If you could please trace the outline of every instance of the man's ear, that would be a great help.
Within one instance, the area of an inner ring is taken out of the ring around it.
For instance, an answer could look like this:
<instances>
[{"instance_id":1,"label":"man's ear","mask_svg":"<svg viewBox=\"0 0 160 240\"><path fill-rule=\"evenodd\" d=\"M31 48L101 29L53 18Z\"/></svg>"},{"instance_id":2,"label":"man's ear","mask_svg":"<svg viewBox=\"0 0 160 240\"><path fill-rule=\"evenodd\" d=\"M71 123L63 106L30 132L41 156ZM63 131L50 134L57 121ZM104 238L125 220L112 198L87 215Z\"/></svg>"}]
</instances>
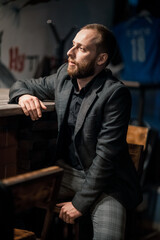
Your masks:
<instances>
[{"instance_id":1,"label":"man's ear","mask_svg":"<svg viewBox=\"0 0 160 240\"><path fill-rule=\"evenodd\" d=\"M105 64L108 58L108 54L106 53L100 53L97 58L97 65L99 65L99 66L104 64L104 62Z\"/></svg>"}]
</instances>

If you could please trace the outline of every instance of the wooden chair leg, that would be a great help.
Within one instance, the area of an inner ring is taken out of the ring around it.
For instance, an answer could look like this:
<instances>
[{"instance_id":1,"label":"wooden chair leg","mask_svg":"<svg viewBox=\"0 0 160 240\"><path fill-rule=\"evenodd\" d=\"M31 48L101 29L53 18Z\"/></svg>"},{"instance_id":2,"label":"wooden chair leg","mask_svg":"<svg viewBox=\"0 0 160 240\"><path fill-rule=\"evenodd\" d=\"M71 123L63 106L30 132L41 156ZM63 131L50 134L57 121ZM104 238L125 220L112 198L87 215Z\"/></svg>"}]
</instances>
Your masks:
<instances>
[{"instance_id":1,"label":"wooden chair leg","mask_svg":"<svg viewBox=\"0 0 160 240\"><path fill-rule=\"evenodd\" d=\"M32 232L27 230L18 229L14 229L14 240L36 240L36 236L35 233Z\"/></svg>"}]
</instances>

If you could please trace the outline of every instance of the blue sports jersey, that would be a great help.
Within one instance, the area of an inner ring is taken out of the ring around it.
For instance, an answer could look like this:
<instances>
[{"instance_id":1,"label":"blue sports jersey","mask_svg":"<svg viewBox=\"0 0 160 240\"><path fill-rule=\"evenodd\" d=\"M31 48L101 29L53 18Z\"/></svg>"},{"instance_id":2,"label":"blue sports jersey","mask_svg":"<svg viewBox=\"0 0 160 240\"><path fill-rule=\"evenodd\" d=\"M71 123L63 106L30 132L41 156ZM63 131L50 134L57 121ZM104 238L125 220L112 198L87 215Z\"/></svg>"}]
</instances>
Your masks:
<instances>
[{"instance_id":1,"label":"blue sports jersey","mask_svg":"<svg viewBox=\"0 0 160 240\"><path fill-rule=\"evenodd\" d=\"M117 40L121 56L124 64L124 68L120 74L120 76L123 80L136 81L143 83L160 83L160 18L153 17L150 13L146 11L132 18L125 22L123 22L114 27L113 32ZM153 90L152 92L148 91L146 93L144 115L152 118L155 120L160 118L160 90ZM137 109L136 101L133 101L133 105L133 109ZM133 100L134 100L135 96L133 94Z\"/></svg>"},{"instance_id":2,"label":"blue sports jersey","mask_svg":"<svg viewBox=\"0 0 160 240\"><path fill-rule=\"evenodd\" d=\"M155 83L160 82L160 19L156 18L145 12L145 14L141 14L125 22L123 22L114 27L113 31L117 40L122 58L124 64L124 68L121 74L122 79L127 80L134 81L138 81L142 83Z\"/></svg>"}]
</instances>

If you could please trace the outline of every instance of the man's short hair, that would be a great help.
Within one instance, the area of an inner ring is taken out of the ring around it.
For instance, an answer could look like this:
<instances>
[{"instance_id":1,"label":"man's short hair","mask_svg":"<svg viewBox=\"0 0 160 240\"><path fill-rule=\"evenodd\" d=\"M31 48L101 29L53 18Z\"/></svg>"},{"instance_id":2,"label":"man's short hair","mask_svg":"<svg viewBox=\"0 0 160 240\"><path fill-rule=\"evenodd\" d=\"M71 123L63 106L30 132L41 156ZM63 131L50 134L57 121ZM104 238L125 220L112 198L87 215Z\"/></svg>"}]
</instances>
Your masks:
<instances>
[{"instance_id":1,"label":"man's short hair","mask_svg":"<svg viewBox=\"0 0 160 240\"><path fill-rule=\"evenodd\" d=\"M97 43L97 53L107 53L108 55L108 59L106 63L107 66L113 57L117 49L117 43L115 38L112 32L105 26L101 24L97 24L95 23L93 24L88 24L81 28L81 30L86 29L92 29L97 31L100 35L100 39Z\"/></svg>"}]
</instances>

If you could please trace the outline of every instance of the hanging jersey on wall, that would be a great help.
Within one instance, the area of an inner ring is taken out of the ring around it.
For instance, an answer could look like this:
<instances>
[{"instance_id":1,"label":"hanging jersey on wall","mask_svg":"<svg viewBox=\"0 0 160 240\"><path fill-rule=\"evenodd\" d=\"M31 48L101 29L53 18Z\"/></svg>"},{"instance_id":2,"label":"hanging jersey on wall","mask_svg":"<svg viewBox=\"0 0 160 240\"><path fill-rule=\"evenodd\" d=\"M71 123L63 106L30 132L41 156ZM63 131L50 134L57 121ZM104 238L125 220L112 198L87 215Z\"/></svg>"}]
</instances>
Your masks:
<instances>
[{"instance_id":1,"label":"hanging jersey on wall","mask_svg":"<svg viewBox=\"0 0 160 240\"><path fill-rule=\"evenodd\" d=\"M130 20L121 23L114 27L113 31L117 40L120 51L121 56L124 64L124 68L121 74L122 79L127 80L134 81L138 81L142 83L155 83L160 82L160 19L153 17L149 13L145 11L137 16L130 19Z\"/></svg>"}]
</instances>

